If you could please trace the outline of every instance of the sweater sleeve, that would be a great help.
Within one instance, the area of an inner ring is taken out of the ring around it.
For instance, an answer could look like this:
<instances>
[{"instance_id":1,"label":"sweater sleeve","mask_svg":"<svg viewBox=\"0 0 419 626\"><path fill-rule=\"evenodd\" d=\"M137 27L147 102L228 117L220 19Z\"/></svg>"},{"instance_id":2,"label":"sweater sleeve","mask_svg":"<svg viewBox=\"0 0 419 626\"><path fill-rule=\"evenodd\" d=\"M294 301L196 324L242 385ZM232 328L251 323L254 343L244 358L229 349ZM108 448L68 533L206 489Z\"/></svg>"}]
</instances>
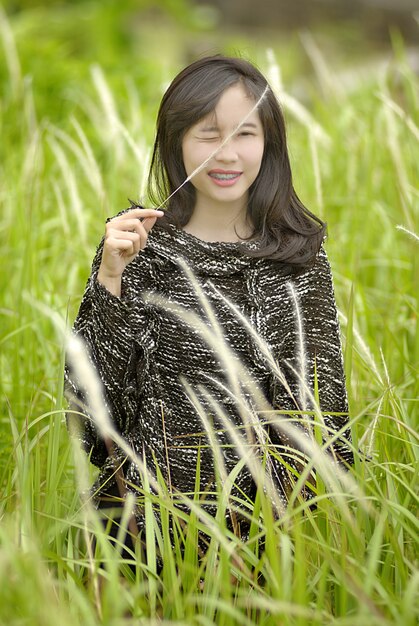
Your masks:
<instances>
[{"instance_id":1,"label":"sweater sleeve","mask_svg":"<svg viewBox=\"0 0 419 626\"><path fill-rule=\"evenodd\" d=\"M322 247L315 264L295 277L288 284L287 289L290 302L288 320L283 320L288 329L283 351L279 360L284 370L292 392L293 400L281 384L274 384L273 403L275 408L286 410L313 410L317 395L325 426L324 440L328 438L338 431L342 431L332 448L339 459L350 463L354 462L350 444L350 429L344 427L348 422L348 405L339 326L331 271L326 252Z\"/></svg>"},{"instance_id":2,"label":"sweater sleeve","mask_svg":"<svg viewBox=\"0 0 419 626\"><path fill-rule=\"evenodd\" d=\"M124 288L123 286L121 299L113 295L97 281L97 275L100 264L103 247L103 239L94 258L91 272L73 328L73 333L82 339L87 351L88 357L102 384L104 403L116 428L121 432L125 429L126 415L122 399L128 365L133 348L132 331L130 321L130 306L128 300L124 298ZM82 381L78 380L73 364L67 359L65 370L65 390L69 405L67 416L68 427L79 437L86 452L91 453L91 462L101 467L109 454L104 443L89 412L89 398Z\"/></svg>"}]
</instances>

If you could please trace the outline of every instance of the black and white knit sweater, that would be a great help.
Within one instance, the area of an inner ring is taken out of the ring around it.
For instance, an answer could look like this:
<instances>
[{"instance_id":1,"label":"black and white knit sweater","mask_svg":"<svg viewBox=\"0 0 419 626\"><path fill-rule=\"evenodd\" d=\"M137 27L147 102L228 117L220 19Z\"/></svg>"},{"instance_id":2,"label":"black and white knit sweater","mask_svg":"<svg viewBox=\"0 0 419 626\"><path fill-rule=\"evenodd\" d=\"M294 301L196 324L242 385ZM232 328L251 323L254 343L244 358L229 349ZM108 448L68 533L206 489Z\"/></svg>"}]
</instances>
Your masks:
<instances>
[{"instance_id":1,"label":"black and white knit sweater","mask_svg":"<svg viewBox=\"0 0 419 626\"><path fill-rule=\"evenodd\" d=\"M173 227L162 229L157 222L149 236L147 246L126 269L123 275L121 299L111 295L96 279L102 251L99 246L74 328L86 343L91 360L103 383L105 400L112 418L119 431L142 458L144 452L149 468L154 468L156 460L174 490L194 492L197 461L199 455L201 489L211 489L214 479L214 459L202 422L191 398L190 387L216 428L228 472L236 465L239 457L229 435L217 417L216 404L238 428L240 436L245 438L237 397L239 388L243 405L256 412L271 407L285 412L311 409L314 393L318 394L326 425L332 433L344 428L347 421L347 402L338 323L330 268L325 251L321 250L313 266L294 275L284 264L245 255L243 246L257 246L256 241L245 244L205 242ZM91 418L79 419L81 440L93 463L103 468L98 481L107 479L113 469L108 452ZM280 459L287 456L282 445L288 442L286 435L270 428L271 441L277 446L278 455L274 455L275 472L281 492L286 493L289 475ZM236 311L245 317L266 345L286 379L281 381L271 370L267 357ZM67 394L73 407L77 404L76 398L86 401L76 377L69 366L66 373ZM345 431L335 447L340 457L351 463L351 453L344 440L350 436ZM248 494L252 489L252 477L245 467L237 479L238 486ZM124 469L128 482L138 483L141 477L133 463ZM206 303L210 305L219 329L206 308ZM258 413L258 419L262 424L269 414ZM225 351L231 367L226 371ZM220 347L220 331L226 348ZM292 455L285 461L292 466Z\"/></svg>"}]
</instances>

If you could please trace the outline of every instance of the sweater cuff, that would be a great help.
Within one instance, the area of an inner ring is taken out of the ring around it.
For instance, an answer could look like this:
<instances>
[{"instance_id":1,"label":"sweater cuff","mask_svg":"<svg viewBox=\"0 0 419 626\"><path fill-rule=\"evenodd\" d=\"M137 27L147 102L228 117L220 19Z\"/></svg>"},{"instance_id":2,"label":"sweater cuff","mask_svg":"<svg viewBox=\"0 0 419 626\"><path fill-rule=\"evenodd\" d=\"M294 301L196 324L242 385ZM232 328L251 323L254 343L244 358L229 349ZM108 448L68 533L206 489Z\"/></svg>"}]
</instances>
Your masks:
<instances>
[{"instance_id":1,"label":"sweater cuff","mask_svg":"<svg viewBox=\"0 0 419 626\"><path fill-rule=\"evenodd\" d=\"M122 297L116 296L106 289L97 279L97 271L90 277L90 289L95 313L105 326L110 326L114 332L116 328L120 328L125 334L128 324L128 319L130 308L127 301Z\"/></svg>"}]
</instances>

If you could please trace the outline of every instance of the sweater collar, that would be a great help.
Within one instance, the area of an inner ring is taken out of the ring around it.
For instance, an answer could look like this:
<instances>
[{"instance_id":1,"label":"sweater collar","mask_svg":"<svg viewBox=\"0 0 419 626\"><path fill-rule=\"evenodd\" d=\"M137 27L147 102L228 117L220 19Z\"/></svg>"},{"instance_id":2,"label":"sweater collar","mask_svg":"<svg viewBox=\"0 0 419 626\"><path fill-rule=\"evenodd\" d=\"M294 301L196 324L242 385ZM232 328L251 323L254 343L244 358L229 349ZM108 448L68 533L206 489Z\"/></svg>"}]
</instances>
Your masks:
<instances>
[{"instance_id":1,"label":"sweater collar","mask_svg":"<svg viewBox=\"0 0 419 626\"><path fill-rule=\"evenodd\" d=\"M184 259L195 274L221 276L235 274L260 263L260 259L255 258L246 254L246 250L257 250L259 246L258 241L242 242L207 242L169 224L162 227L156 224L151 231L146 245L159 257L174 264L179 259Z\"/></svg>"}]
</instances>

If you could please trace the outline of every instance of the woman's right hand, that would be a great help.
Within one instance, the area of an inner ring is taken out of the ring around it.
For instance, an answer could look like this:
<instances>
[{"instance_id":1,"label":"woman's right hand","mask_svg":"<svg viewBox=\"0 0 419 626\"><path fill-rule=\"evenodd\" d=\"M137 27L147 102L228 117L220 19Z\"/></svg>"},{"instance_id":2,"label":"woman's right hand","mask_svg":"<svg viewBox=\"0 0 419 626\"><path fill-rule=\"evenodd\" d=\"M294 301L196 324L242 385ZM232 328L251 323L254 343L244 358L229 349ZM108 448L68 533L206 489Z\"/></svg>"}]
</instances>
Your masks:
<instances>
[{"instance_id":1,"label":"woman's right hand","mask_svg":"<svg viewBox=\"0 0 419 626\"><path fill-rule=\"evenodd\" d=\"M164 211L148 209L135 208L109 221L106 225L105 237L101 262L97 276L97 280L107 288L110 292L119 297L121 293L121 278L124 270L145 247L147 242L148 234L158 218L164 215Z\"/></svg>"}]
</instances>

